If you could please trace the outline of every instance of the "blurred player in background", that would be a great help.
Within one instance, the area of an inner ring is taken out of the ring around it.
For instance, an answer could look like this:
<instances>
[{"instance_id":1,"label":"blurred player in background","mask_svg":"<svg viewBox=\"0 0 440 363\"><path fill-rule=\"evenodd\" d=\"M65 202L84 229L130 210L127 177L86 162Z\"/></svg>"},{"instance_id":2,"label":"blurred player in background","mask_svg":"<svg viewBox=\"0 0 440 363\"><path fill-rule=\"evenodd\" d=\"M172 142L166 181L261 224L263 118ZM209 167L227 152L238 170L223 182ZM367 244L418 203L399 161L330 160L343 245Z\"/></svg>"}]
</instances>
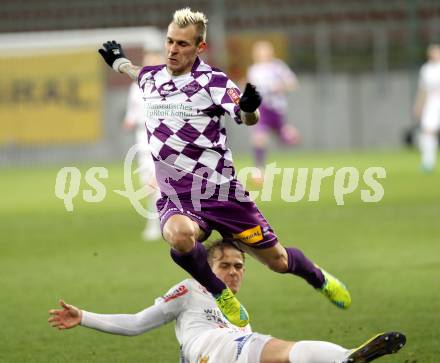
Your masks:
<instances>
[{"instance_id":1,"label":"blurred player in background","mask_svg":"<svg viewBox=\"0 0 440 363\"><path fill-rule=\"evenodd\" d=\"M247 77L250 82L255 85L262 96L262 103L259 108L260 114L260 119L258 124L252 130L252 140L255 164L260 171L259 175L254 176L254 181L258 183L262 182L269 138L269 133L272 132L286 145L293 145L299 142L299 133L293 126L287 123L287 93L298 88L298 81L294 72L282 61L274 57L274 50L272 44L267 41L257 41L253 47L253 59L254 63L249 67Z\"/></svg>"},{"instance_id":2,"label":"blurred player in background","mask_svg":"<svg viewBox=\"0 0 440 363\"><path fill-rule=\"evenodd\" d=\"M414 109L416 118L420 120L421 124L421 132L419 138L419 145L421 152L421 165L424 170L429 172L434 169L436 162L438 147L438 138L437 134L440 128L440 44L434 44L429 46L427 52L428 62L423 65L420 71L419 87Z\"/></svg>"},{"instance_id":3,"label":"blurred player in background","mask_svg":"<svg viewBox=\"0 0 440 363\"><path fill-rule=\"evenodd\" d=\"M144 110L144 106L143 93L136 82L133 82L130 87L127 102L126 113L123 125L125 129L134 130L136 135L136 141L138 149L138 171L141 185L150 187L154 190L149 196L147 202L149 211L156 211L156 203L160 196L160 192L156 182L155 176L154 163L149 148L145 124L146 118ZM146 42L143 48L144 52L142 62L143 65L155 65L164 64L164 60L163 50L157 45ZM142 233L143 239L147 241L158 240L161 236L160 223L158 218L155 219L151 218L146 221L146 225Z\"/></svg>"},{"instance_id":4,"label":"blurred player in background","mask_svg":"<svg viewBox=\"0 0 440 363\"><path fill-rule=\"evenodd\" d=\"M160 216L163 236L171 247L170 253L173 260L209 291L214 296L221 311L236 326L246 326L249 321L248 314L233 293L212 271L207 261L206 252L201 242L207 239L213 230L217 230L223 238L239 240L241 248L255 257L275 272L299 276L341 309L347 309L351 304L351 297L346 287L336 278L313 263L298 249L292 247L284 248L271 227L236 177L231 151L226 142L225 113L236 122L251 126L258 122L258 108L261 102L261 97L253 85L247 84L242 94L236 85L221 71L203 62L199 56L206 50L206 34L207 20L204 14L185 8L175 12L168 29L166 42L167 58L165 65L141 67L133 65L125 56L121 45L114 41L107 41L99 51L105 62L115 70L137 81L143 90L149 146L155 163L155 173L162 196L157 205Z\"/></svg>"},{"instance_id":5,"label":"blurred player in background","mask_svg":"<svg viewBox=\"0 0 440 363\"><path fill-rule=\"evenodd\" d=\"M329 342L319 341L285 341L270 336L252 332L250 325L240 328L233 325L224 318L211 294L194 279L186 279L173 287L164 295L155 299L155 304L135 314L99 314L81 310L60 300L61 309L48 311L51 316L48 320L52 326L62 330L72 328L80 325L108 333L129 336L139 335L173 321L176 323L175 332L181 350L180 363L198 363L202 362L225 363L358 363L369 362L384 355L397 352L405 343L406 339L403 334L395 332L379 334L358 348L350 350ZM214 273L235 293L239 292L245 272L245 255L232 244L224 241L216 241L207 249L208 261Z\"/></svg>"}]
</instances>

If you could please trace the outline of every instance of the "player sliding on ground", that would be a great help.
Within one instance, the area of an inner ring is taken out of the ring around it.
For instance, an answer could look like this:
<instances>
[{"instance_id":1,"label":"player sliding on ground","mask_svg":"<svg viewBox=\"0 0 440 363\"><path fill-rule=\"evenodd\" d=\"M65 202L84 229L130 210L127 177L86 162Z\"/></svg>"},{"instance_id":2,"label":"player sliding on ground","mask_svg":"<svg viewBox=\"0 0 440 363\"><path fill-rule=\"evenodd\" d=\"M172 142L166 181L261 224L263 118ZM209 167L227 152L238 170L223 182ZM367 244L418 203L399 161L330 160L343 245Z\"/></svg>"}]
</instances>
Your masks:
<instances>
[{"instance_id":1,"label":"player sliding on ground","mask_svg":"<svg viewBox=\"0 0 440 363\"><path fill-rule=\"evenodd\" d=\"M224 239L236 239L243 250L249 253L276 272L293 274L303 278L340 308L348 308L351 303L350 293L341 282L314 264L296 248L285 248L280 244L274 231L236 178L230 149L226 145L225 113L229 114L238 124L255 125L258 120L258 108L262 99L253 85L247 84L243 94L223 72L204 63L198 56L206 50L206 30L207 20L204 14L186 8L175 12L166 36L166 64L142 67L134 66L125 56L120 44L115 41L106 42L99 51L106 63L116 71L127 75L137 81L143 92L146 126L150 150L155 163L156 180L163 196L157 203L163 236L171 246L171 255L174 261L184 269L214 296L221 311L232 324L243 327L249 323L248 314L229 288L213 273L208 263L205 250L199 242L207 239L212 230L217 230Z\"/></svg>"},{"instance_id":2,"label":"player sliding on ground","mask_svg":"<svg viewBox=\"0 0 440 363\"><path fill-rule=\"evenodd\" d=\"M136 314L98 314L85 311L60 301L62 309L50 311L49 324L60 329L68 329L80 325L109 333L123 335L138 335L175 320L176 324L176 336L181 348L181 362L188 363L210 362L215 363L328 363L360 363L369 362L384 355L397 352L406 342L405 336L399 332L381 333L356 349L347 349L332 343L320 341L285 341L270 336L252 332L250 325L240 328L231 324L224 318L211 294L195 280L187 279L173 287L163 296L156 299L155 304ZM240 289L245 269L244 254L231 243L219 241L209 247L207 252L209 264L217 277L229 287L235 295Z\"/></svg>"}]
</instances>

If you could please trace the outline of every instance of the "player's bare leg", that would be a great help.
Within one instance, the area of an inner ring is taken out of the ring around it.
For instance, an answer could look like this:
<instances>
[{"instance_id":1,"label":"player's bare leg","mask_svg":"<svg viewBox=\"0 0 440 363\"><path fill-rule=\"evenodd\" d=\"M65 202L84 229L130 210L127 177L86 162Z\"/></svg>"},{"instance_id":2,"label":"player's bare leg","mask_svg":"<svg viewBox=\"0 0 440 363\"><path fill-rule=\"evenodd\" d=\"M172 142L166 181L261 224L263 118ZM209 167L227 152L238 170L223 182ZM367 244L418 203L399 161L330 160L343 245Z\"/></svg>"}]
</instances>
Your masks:
<instances>
[{"instance_id":1,"label":"player's bare leg","mask_svg":"<svg viewBox=\"0 0 440 363\"><path fill-rule=\"evenodd\" d=\"M268 133L262 130L254 130L251 140L252 141L254 156L254 162L259 171L257 175L252 175L252 182L258 185L262 185L264 180L263 178L266 158L268 138L269 138Z\"/></svg>"},{"instance_id":2,"label":"player's bare leg","mask_svg":"<svg viewBox=\"0 0 440 363\"><path fill-rule=\"evenodd\" d=\"M252 255L272 270L279 273L288 273L300 276L316 289L321 292L334 304L340 308L347 309L351 304L351 297L349 292L343 283L308 259L301 251L295 248L285 248L279 243L271 247L262 249L253 248L240 242L240 247L248 253Z\"/></svg>"},{"instance_id":3,"label":"player's bare leg","mask_svg":"<svg viewBox=\"0 0 440 363\"><path fill-rule=\"evenodd\" d=\"M369 340L358 348L350 350L333 343L322 341L308 341L290 342L274 338L270 339L263 347L260 358L260 363L365 363L370 362L385 355L395 353L403 347L406 341L405 336L401 333L393 332L379 334Z\"/></svg>"},{"instance_id":4,"label":"player's bare leg","mask_svg":"<svg viewBox=\"0 0 440 363\"><path fill-rule=\"evenodd\" d=\"M297 145L300 141L300 136L299 132L296 128L289 124L284 124L281 129L280 132L280 136L282 140L285 144L293 146L293 145Z\"/></svg>"}]
</instances>

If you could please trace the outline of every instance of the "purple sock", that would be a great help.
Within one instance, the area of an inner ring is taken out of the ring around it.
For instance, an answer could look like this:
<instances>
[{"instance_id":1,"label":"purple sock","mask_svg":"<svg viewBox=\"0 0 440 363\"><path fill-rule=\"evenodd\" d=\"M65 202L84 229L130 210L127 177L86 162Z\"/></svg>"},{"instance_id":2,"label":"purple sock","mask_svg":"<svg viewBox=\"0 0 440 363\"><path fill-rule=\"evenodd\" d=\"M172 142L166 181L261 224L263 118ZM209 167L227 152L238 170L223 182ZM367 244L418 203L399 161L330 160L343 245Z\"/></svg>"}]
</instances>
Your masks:
<instances>
[{"instance_id":1,"label":"purple sock","mask_svg":"<svg viewBox=\"0 0 440 363\"><path fill-rule=\"evenodd\" d=\"M254 147L254 157L256 166L262 168L260 167L264 167L264 165L266 157L266 149L261 147Z\"/></svg>"},{"instance_id":2,"label":"purple sock","mask_svg":"<svg viewBox=\"0 0 440 363\"><path fill-rule=\"evenodd\" d=\"M173 260L211 293L214 295L220 294L226 286L212 271L207 261L207 254L204 246L197 241L194 247L189 253L180 253L173 249L171 249L170 253Z\"/></svg>"},{"instance_id":3,"label":"purple sock","mask_svg":"<svg viewBox=\"0 0 440 363\"><path fill-rule=\"evenodd\" d=\"M287 272L304 278L307 282L315 288L321 288L325 281L324 276L320 269L313 264L301 251L295 248L285 248L288 256L288 268Z\"/></svg>"}]
</instances>

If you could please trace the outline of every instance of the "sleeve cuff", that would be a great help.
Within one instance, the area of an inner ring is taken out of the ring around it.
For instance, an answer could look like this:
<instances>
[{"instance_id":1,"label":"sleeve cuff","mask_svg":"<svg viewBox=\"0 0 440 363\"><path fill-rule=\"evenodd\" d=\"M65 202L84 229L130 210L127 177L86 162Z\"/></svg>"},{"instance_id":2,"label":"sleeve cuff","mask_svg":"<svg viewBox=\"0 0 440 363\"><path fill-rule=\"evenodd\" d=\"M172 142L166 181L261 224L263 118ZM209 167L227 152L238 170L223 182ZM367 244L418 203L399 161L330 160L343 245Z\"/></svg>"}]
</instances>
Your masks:
<instances>
[{"instance_id":1,"label":"sleeve cuff","mask_svg":"<svg viewBox=\"0 0 440 363\"><path fill-rule=\"evenodd\" d=\"M113 62L112 67L116 72L122 73L119 69L121 65L126 64L131 64L131 61L126 58L118 58Z\"/></svg>"},{"instance_id":2,"label":"sleeve cuff","mask_svg":"<svg viewBox=\"0 0 440 363\"><path fill-rule=\"evenodd\" d=\"M88 319L89 317L89 313L87 311L81 310L81 318L80 325L85 326L87 326Z\"/></svg>"}]
</instances>

